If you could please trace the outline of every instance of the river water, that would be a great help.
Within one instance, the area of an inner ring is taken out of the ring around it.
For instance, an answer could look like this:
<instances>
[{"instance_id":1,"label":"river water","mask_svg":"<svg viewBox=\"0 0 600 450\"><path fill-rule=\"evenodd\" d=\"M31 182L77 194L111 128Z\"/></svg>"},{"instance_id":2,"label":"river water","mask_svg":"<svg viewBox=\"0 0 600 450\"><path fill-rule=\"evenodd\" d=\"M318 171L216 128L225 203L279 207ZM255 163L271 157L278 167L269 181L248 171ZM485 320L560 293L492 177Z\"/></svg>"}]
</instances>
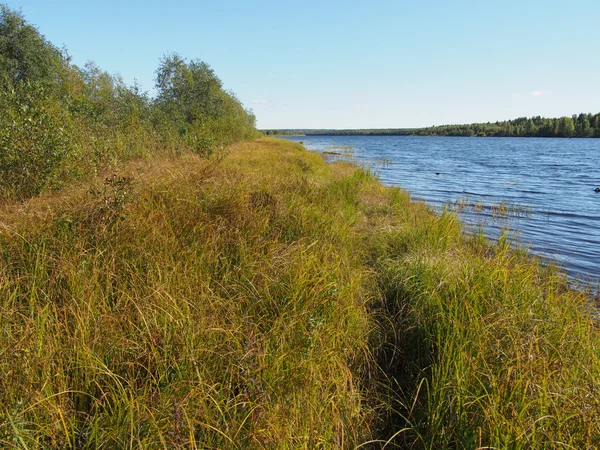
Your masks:
<instances>
[{"instance_id":1,"label":"river water","mask_svg":"<svg viewBox=\"0 0 600 450\"><path fill-rule=\"evenodd\" d=\"M309 150L327 154L329 158L351 159L374 169L383 183L400 187L410 192L413 199L421 199L438 210L448 207L455 208L468 229L482 227L488 236L495 238L501 229L507 229L516 236L516 242L529 248L530 252L563 268L575 284L596 285L600 279L600 193L593 192L600 184L600 139L502 138L425 137L399 136L303 136L287 138L304 144Z\"/></svg>"}]
</instances>

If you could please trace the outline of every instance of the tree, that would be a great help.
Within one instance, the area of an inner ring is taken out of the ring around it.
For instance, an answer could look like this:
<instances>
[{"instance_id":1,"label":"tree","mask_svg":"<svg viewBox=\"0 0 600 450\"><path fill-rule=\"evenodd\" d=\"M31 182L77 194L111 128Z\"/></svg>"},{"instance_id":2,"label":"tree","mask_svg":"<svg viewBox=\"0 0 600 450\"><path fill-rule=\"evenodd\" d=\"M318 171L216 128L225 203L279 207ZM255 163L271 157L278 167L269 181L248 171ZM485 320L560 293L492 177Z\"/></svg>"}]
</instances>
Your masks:
<instances>
[{"instance_id":1,"label":"tree","mask_svg":"<svg viewBox=\"0 0 600 450\"><path fill-rule=\"evenodd\" d=\"M156 72L156 86L158 93L157 101L160 106L179 116L189 124L207 117L214 119L224 115L224 94L221 81L207 63L197 60L192 60L189 64L176 53L163 57Z\"/></svg>"},{"instance_id":2,"label":"tree","mask_svg":"<svg viewBox=\"0 0 600 450\"><path fill-rule=\"evenodd\" d=\"M223 89L221 81L207 63L197 60L187 62L177 54L170 54L162 58L156 73L156 87L158 92L156 103L160 109L178 129L180 135L187 135L190 143L202 153L207 153L207 148L223 146L230 142L251 137L255 132L255 117L250 111L246 111L234 94Z\"/></svg>"},{"instance_id":3,"label":"tree","mask_svg":"<svg viewBox=\"0 0 600 450\"><path fill-rule=\"evenodd\" d=\"M46 86L55 85L59 82L61 72L66 68L66 58L61 51L45 40L35 27L28 24L20 13L10 10L6 5L0 5L0 75L8 82L22 82L39 83Z\"/></svg>"},{"instance_id":4,"label":"tree","mask_svg":"<svg viewBox=\"0 0 600 450\"><path fill-rule=\"evenodd\" d=\"M564 137L570 137L574 136L575 132L575 128L574 123L572 118L565 116L559 120L558 127L558 135Z\"/></svg>"}]
</instances>

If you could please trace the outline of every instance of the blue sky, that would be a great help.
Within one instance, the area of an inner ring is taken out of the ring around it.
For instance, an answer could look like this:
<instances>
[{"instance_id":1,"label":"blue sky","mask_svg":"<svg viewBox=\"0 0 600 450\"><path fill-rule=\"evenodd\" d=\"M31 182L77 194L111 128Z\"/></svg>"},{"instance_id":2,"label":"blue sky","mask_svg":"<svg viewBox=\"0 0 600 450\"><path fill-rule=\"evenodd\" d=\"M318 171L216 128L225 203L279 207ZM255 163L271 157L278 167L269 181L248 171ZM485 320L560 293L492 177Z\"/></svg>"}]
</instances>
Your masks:
<instances>
[{"instance_id":1,"label":"blue sky","mask_svg":"<svg viewBox=\"0 0 600 450\"><path fill-rule=\"evenodd\" d=\"M136 79L144 89L153 92L154 72L162 55L171 52L208 62L227 88L235 92L244 105L256 112L258 128L366 128L417 127L437 124L482 122L536 115L554 117L582 112L600 112L600 1L582 0L577 2L528 0L495 2L481 1L301 1L291 2L259 1L104 1L0 0L21 12L50 42L67 48L75 64L82 65L90 59L109 73L120 73L129 85Z\"/></svg>"}]
</instances>

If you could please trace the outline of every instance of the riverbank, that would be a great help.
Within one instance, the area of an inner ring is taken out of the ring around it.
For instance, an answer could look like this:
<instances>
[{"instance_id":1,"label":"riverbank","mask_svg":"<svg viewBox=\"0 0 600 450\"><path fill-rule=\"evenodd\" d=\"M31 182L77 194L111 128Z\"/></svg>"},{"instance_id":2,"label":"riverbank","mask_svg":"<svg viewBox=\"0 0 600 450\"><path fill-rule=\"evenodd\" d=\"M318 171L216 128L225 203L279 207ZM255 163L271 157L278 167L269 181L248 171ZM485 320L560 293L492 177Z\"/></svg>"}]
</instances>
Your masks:
<instances>
[{"instance_id":1,"label":"riverbank","mask_svg":"<svg viewBox=\"0 0 600 450\"><path fill-rule=\"evenodd\" d=\"M600 402L596 390L600 382L600 331L586 309L587 297L567 289L564 276L511 249L505 239L493 246L483 238L465 236L455 215L436 216L402 190L385 187L371 174L344 162L329 164L297 144L272 138L232 145L223 161L191 155L140 160L89 184L5 207L0 211L0 324L0 371L0 446L19 448L95 448L100 447L187 448L380 448L386 443L404 448L524 448L590 448L600 446Z\"/></svg>"},{"instance_id":2,"label":"riverbank","mask_svg":"<svg viewBox=\"0 0 600 450\"><path fill-rule=\"evenodd\" d=\"M570 279L584 289L597 290L600 273L596 255L600 253L600 218L597 213L599 197L594 191L597 183L593 176L595 155L600 151L600 141L596 140L517 138L512 139L441 137L319 137L285 138L295 141L302 141L306 148L315 152L333 151L342 153L356 164L373 168L384 185L402 187L440 212L447 208L459 210L459 216L466 229L483 227L487 236L495 240L502 231L507 229L516 234L516 242L529 247L531 253L559 265L568 275ZM491 205L510 203L517 208L500 215L494 214ZM465 202L491 206L481 211L461 207Z\"/></svg>"}]
</instances>

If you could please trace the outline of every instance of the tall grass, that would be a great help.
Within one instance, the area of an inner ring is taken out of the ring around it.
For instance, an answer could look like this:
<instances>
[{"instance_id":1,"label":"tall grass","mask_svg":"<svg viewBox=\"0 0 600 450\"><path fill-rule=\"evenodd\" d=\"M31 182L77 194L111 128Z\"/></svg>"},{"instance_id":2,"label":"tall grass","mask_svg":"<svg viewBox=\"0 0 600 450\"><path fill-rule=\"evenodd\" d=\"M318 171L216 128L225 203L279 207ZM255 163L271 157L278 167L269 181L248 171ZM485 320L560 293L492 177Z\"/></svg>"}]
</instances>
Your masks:
<instances>
[{"instance_id":1,"label":"tall grass","mask_svg":"<svg viewBox=\"0 0 600 450\"><path fill-rule=\"evenodd\" d=\"M189 153L173 158L159 156L129 164L101 179L19 203L6 203L0 214L0 448L270 448L592 448L599 445L598 328L586 311L586 296L566 289L562 276L510 248L508 240L492 245L480 237L465 237L454 214L434 215L403 191L382 186L370 173L341 162L329 165L297 144L269 139L232 145L225 159L205 158Z\"/></svg>"},{"instance_id":2,"label":"tall grass","mask_svg":"<svg viewBox=\"0 0 600 450\"><path fill-rule=\"evenodd\" d=\"M32 202L25 213L4 212L0 259L1 341L0 446L31 448L148 448L349 447L365 438L368 427L355 374L364 359L369 328L363 282L365 275L348 242L353 197L339 198L340 185L359 185L366 176L339 179L315 155L271 141L238 145L227 160L219 164L193 156L157 161L135 174L118 173L91 189Z\"/></svg>"},{"instance_id":3,"label":"tall grass","mask_svg":"<svg viewBox=\"0 0 600 450\"><path fill-rule=\"evenodd\" d=\"M589 297L567 289L564 275L541 265L512 246L508 235L492 246L481 236L463 236L455 215L435 216L413 213L418 227L412 227L406 202L397 202L393 208L405 219L393 229L380 232L372 251L374 264L381 275L380 284L383 296L380 314L385 320L382 330L383 344L380 356L388 381L393 412L388 427L389 445L429 449L447 448L597 448L600 444L600 401L597 394L600 378L600 336L597 322L591 319Z\"/></svg>"}]
</instances>

